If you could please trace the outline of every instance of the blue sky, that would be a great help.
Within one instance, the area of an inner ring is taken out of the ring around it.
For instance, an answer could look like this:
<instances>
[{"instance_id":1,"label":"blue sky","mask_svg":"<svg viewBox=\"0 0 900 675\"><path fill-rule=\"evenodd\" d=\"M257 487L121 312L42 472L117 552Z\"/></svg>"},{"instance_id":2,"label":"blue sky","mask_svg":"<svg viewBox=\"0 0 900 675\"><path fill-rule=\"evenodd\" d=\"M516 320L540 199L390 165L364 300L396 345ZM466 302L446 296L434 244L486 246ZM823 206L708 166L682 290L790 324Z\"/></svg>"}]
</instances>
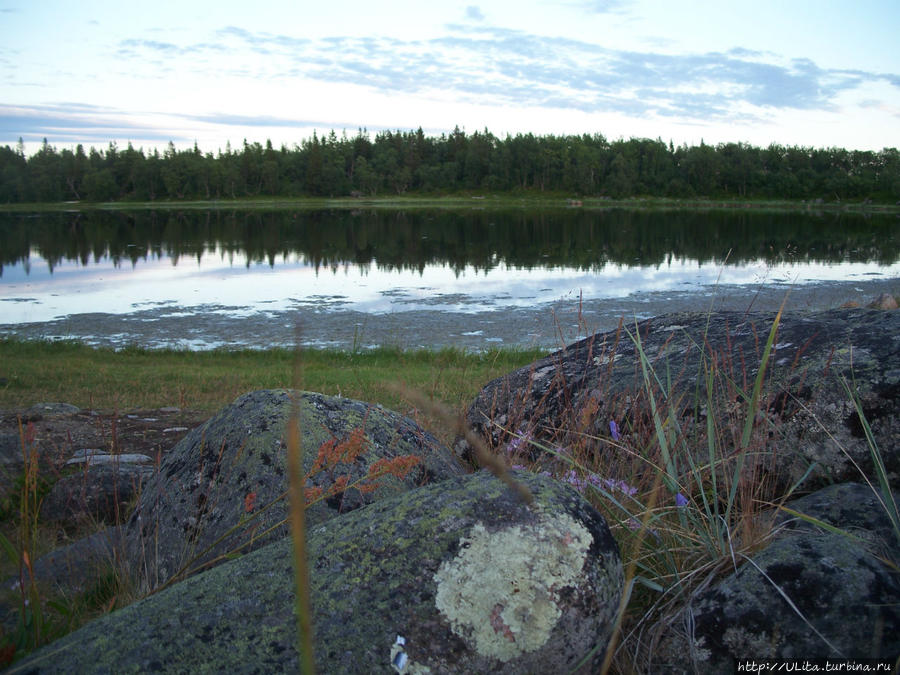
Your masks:
<instances>
[{"instance_id":1,"label":"blue sky","mask_svg":"<svg viewBox=\"0 0 900 675\"><path fill-rule=\"evenodd\" d=\"M898 0L761 0L749 1L604 0L416 2L199 1L122 3L103 0L0 0L0 144L14 145L22 136L30 153L45 136L57 148L85 145L105 148L110 141L148 149L173 143L214 152L248 140L293 146L313 133L419 128L436 135L459 126L469 132L560 134L601 133L608 138L657 137L680 144L737 142L873 149L900 147L900 8Z\"/></svg>"}]
</instances>

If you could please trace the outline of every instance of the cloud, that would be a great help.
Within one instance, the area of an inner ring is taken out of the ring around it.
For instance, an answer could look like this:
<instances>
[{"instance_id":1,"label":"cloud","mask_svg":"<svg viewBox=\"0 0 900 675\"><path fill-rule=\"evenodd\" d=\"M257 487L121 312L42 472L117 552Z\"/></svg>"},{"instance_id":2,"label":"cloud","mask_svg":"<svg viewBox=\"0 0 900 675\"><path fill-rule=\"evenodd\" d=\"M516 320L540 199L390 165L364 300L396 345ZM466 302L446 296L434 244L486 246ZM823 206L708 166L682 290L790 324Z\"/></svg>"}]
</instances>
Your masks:
<instances>
[{"instance_id":1,"label":"cloud","mask_svg":"<svg viewBox=\"0 0 900 675\"><path fill-rule=\"evenodd\" d=\"M609 49L597 43L535 34L477 23L449 24L445 36L419 40L335 35L315 40L228 26L216 32L214 41L181 45L153 40L124 40L118 44L122 58L147 59L203 69L203 54L227 54L231 56L229 74L246 78L276 80L304 79L357 85L386 93L450 96L459 101L493 105L575 109L590 113L616 112L639 116L680 116L694 122L746 120L748 107L766 110L829 110L837 95L877 80L900 88L900 74L824 69L808 59L784 59L777 55L737 47L725 52L677 54ZM613 11L626 7L626 1L607 0L585 3L594 11ZM478 6L470 5L465 16L480 21L484 18Z\"/></svg>"},{"instance_id":2,"label":"cloud","mask_svg":"<svg viewBox=\"0 0 900 675\"><path fill-rule=\"evenodd\" d=\"M619 13L625 10L630 6L634 4L633 0L583 0L575 5L591 13L601 14L614 13Z\"/></svg>"},{"instance_id":3,"label":"cloud","mask_svg":"<svg viewBox=\"0 0 900 675\"><path fill-rule=\"evenodd\" d=\"M193 144L195 137L172 130L187 127L196 127L196 123L218 127L246 129L335 129L340 130L357 129L357 122L342 122L261 115L212 114L200 115L192 114L168 115L166 120L157 120L154 114L148 113L141 122L120 110L74 102L61 102L51 105L12 106L0 104L0 137L14 143L20 136L27 144L34 145L46 138L53 144L80 144L102 148L115 141L132 141L137 147L142 143L163 145L171 141L178 145ZM394 129L388 126L367 125L365 131L375 133ZM438 135L445 129L425 128L424 133Z\"/></svg>"},{"instance_id":4,"label":"cloud","mask_svg":"<svg viewBox=\"0 0 900 675\"><path fill-rule=\"evenodd\" d=\"M478 6L470 5L466 7L466 19L473 21L484 21L485 17L481 10Z\"/></svg>"},{"instance_id":5,"label":"cloud","mask_svg":"<svg viewBox=\"0 0 900 675\"><path fill-rule=\"evenodd\" d=\"M172 134L170 130L162 131L146 124L134 121L121 111L78 103L62 103L53 105L9 106L0 104L0 138L22 138L27 142L36 142L45 137L61 143L79 143L105 145L115 138L125 139L129 138L149 142L165 142L172 141L182 143L191 140Z\"/></svg>"}]
</instances>

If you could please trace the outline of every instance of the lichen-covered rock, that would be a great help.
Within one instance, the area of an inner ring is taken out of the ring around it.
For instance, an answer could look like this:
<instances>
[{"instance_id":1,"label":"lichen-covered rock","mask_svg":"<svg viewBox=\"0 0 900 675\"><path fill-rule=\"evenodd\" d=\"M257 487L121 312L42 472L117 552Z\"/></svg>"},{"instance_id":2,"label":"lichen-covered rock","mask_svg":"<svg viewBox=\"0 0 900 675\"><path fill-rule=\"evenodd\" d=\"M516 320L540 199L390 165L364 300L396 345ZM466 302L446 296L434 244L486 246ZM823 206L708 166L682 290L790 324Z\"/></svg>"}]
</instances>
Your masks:
<instances>
[{"instance_id":1,"label":"lichen-covered rock","mask_svg":"<svg viewBox=\"0 0 900 675\"><path fill-rule=\"evenodd\" d=\"M622 594L623 574L617 546L600 514L574 491L548 478L527 474L514 474L532 490L535 502L529 506L514 491L486 472L451 479L387 498L313 528L307 541L316 666L325 673L535 673L568 672L597 647L584 672L590 672L603 655ZM95 621L30 656L19 666L22 672L68 672L121 673L175 670L182 672L297 672L298 664L291 539L287 538L190 578L122 610Z\"/></svg>"},{"instance_id":2,"label":"lichen-covered rock","mask_svg":"<svg viewBox=\"0 0 900 675\"><path fill-rule=\"evenodd\" d=\"M621 429L647 411L633 406L643 396L644 380L637 344L624 330L640 336L641 345L660 381L683 396L667 399L681 401L683 419L696 419L705 428L706 368L716 376L713 398L722 407L713 414L746 415L747 400L735 392L734 402L720 400L729 387L749 393L761 364L762 354L776 315L723 311L708 313L675 313L624 326L622 330L597 334L487 384L467 411L467 423L494 448L505 445L514 435L540 434L546 441L562 445L586 438L609 438L609 420L617 420ZM873 476L870 447L858 413L841 380L856 392L895 489L900 470L900 313L865 309L840 309L816 313L793 313L782 315L766 373L766 385L760 407L753 412L775 437L777 466L772 475L783 489L805 477L807 489L833 481L859 480L858 467ZM466 457L472 450L461 438L455 450ZM720 429L736 423L733 419L717 419ZM656 379L651 376L659 401L665 400ZM691 408L699 401L699 414Z\"/></svg>"},{"instance_id":3,"label":"lichen-covered rock","mask_svg":"<svg viewBox=\"0 0 900 675\"><path fill-rule=\"evenodd\" d=\"M695 597L654 652L651 672L731 673L735 659L879 658L894 661L900 654L900 576L863 547L839 534L819 534L804 532L777 540L723 581Z\"/></svg>"},{"instance_id":4,"label":"lichen-covered rock","mask_svg":"<svg viewBox=\"0 0 900 675\"><path fill-rule=\"evenodd\" d=\"M328 449L352 439L362 444L363 452L351 463L316 473L307 486L327 488L342 476L347 476L350 484L364 477L377 460L411 454L422 460L402 481L390 475L379 480L380 487L364 494L355 488L314 505L307 510L311 525L400 491L463 473L449 450L410 419L373 404L308 392L264 390L245 394L201 426L191 431L164 457L157 473L148 481L128 525L129 558L150 587L166 581L188 565L192 571L226 553L256 548L286 534L287 457L286 452L287 425L296 401L299 414L303 470L309 471L324 443Z\"/></svg>"}]
</instances>

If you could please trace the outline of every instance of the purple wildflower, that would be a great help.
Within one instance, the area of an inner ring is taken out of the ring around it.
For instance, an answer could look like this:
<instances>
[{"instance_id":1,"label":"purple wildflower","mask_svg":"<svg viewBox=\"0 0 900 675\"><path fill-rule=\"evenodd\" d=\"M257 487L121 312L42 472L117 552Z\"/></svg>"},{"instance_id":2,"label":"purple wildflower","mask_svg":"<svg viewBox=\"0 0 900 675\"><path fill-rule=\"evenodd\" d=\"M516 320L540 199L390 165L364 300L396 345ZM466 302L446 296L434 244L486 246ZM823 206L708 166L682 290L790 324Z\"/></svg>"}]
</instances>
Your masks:
<instances>
[{"instance_id":1,"label":"purple wildflower","mask_svg":"<svg viewBox=\"0 0 900 675\"><path fill-rule=\"evenodd\" d=\"M574 470L570 470L562 477L564 481L574 486L579 492L583 492L586 485L585 481L577 476L576 472Z\"/></svg>"},{"instance_id":2,"label":"purple wildflower","mask_svg":"<svg viewBox=\"0 0 900 675\"><path fill-rule=\"evenodd\" d=\"M555 446L550 453L555 454L561 457L571 457L570 453L567 448L559 446Z\"/></svg>"},{"instance_id":3,"label":"purple wildflower","mask_svg":"<svg viewBox=\"0 0 900 675\"><path fill-rule=\"evenodd\" d=\"M686 506L689 502L689 500L679 492L676 494L675 499L676 506L680 508Z\"/></svg>"},{"instance_id":4,"label":"purple wildflower","mask_svg":"<svg viewBox=\"0 0 900 675\"><path fill-rule=\"evenodd\" d=\"M526 446L532 439L532 435L531 431L525 431L519 430L516 436L509 441L506 448L507 454L515 454Z\"/></svg>"},{"instance_id":5,"label":"purple wildflower","mask_svg":"<svg viewBox=\"0 0 900 675\"><path fill-rule=\"evenodd\" d=\"M615 420L610 420L609 427L611 436L613 440L620 440L620 436L618 426Z\"/></svg>"},{"instance_id":6,"label":"purple wildflower","mask_svg":"<svg viewBox=\"0 0 900 675\"><path fill-rule=\"evenodd\" d=\"M588 481L595 487L611 492L617 490L629 496L634 496L637 492L637 488L629 485L625 481L609 478L602 478L592 474L588 476Z\"/></svg>"},{"instance_id":7,"label":"purple wildflower","mask_svg":"<svg viewBox=\"0 0 900 675\"><path fill-rule=\"evenodd\" d=\"M634 496L637 492L637 488L629 485L621 480L606 479L605 482L609 490L610 489L616 489L629 496Z\"/></svg>"}]
</instances>

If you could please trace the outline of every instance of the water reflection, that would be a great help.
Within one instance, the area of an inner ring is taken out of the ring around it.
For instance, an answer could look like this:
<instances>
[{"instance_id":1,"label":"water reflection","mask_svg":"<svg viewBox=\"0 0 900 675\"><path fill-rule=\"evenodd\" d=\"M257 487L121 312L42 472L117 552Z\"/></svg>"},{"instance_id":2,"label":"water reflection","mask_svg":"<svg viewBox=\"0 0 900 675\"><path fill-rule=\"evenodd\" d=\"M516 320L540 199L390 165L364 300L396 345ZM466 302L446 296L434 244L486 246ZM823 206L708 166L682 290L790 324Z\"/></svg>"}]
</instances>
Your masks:
<instances>
[{"instance_id":1,"label":"water reflection","mask_svg":"<svg viewBox=\"0 0 900 675\"><path fill-rule=\"evenodd\" d=\"M372 212L327 211L319 212L151 212L121 213L95 212L0 216L0 324L23 325L98 314L153 321L199 316L266 317L284 323L286 313L310 315L345 312L368 316L439 311L447 315L484 315L502 310L524 313L554 303L604 302L611 311L656 299L702 297L713 287L794 287L812 283L891 279L900 276L900 241L895 218L799 214L585 211L525 212L458 211ZM473 326L458 333L473 337L485 332Z\"/></svg>"},{"instance_id":2,"label":"water reflection","mask_svg":"<svg viewBox=\"0 0 900 675\"><path fill-rule=\"evenodd\" d=\"M379 269L423 271L429 265L444 265L460 273L467 267L486 271L504 262L510 267L527 269L554 267L594 270L610 264L654 266L677 260L695 260L702 264L740 264L762 260L771 265L786 262L871 262L891 265L900 255L896 216L873 216L799 213L607 211L416 211L412 212L339 210L308 212L99 212L36 214L0 214L0 275L5 276L9 265L26 265L30 255L38 254L52 270L66 260L86 265L106 259L119 266L164 257L179 265L185 257L200 262L210 254L237 264L274 266L292 258L300 258L317 269L356 265L376 265Z\"/></svg>"}]
</instances>

